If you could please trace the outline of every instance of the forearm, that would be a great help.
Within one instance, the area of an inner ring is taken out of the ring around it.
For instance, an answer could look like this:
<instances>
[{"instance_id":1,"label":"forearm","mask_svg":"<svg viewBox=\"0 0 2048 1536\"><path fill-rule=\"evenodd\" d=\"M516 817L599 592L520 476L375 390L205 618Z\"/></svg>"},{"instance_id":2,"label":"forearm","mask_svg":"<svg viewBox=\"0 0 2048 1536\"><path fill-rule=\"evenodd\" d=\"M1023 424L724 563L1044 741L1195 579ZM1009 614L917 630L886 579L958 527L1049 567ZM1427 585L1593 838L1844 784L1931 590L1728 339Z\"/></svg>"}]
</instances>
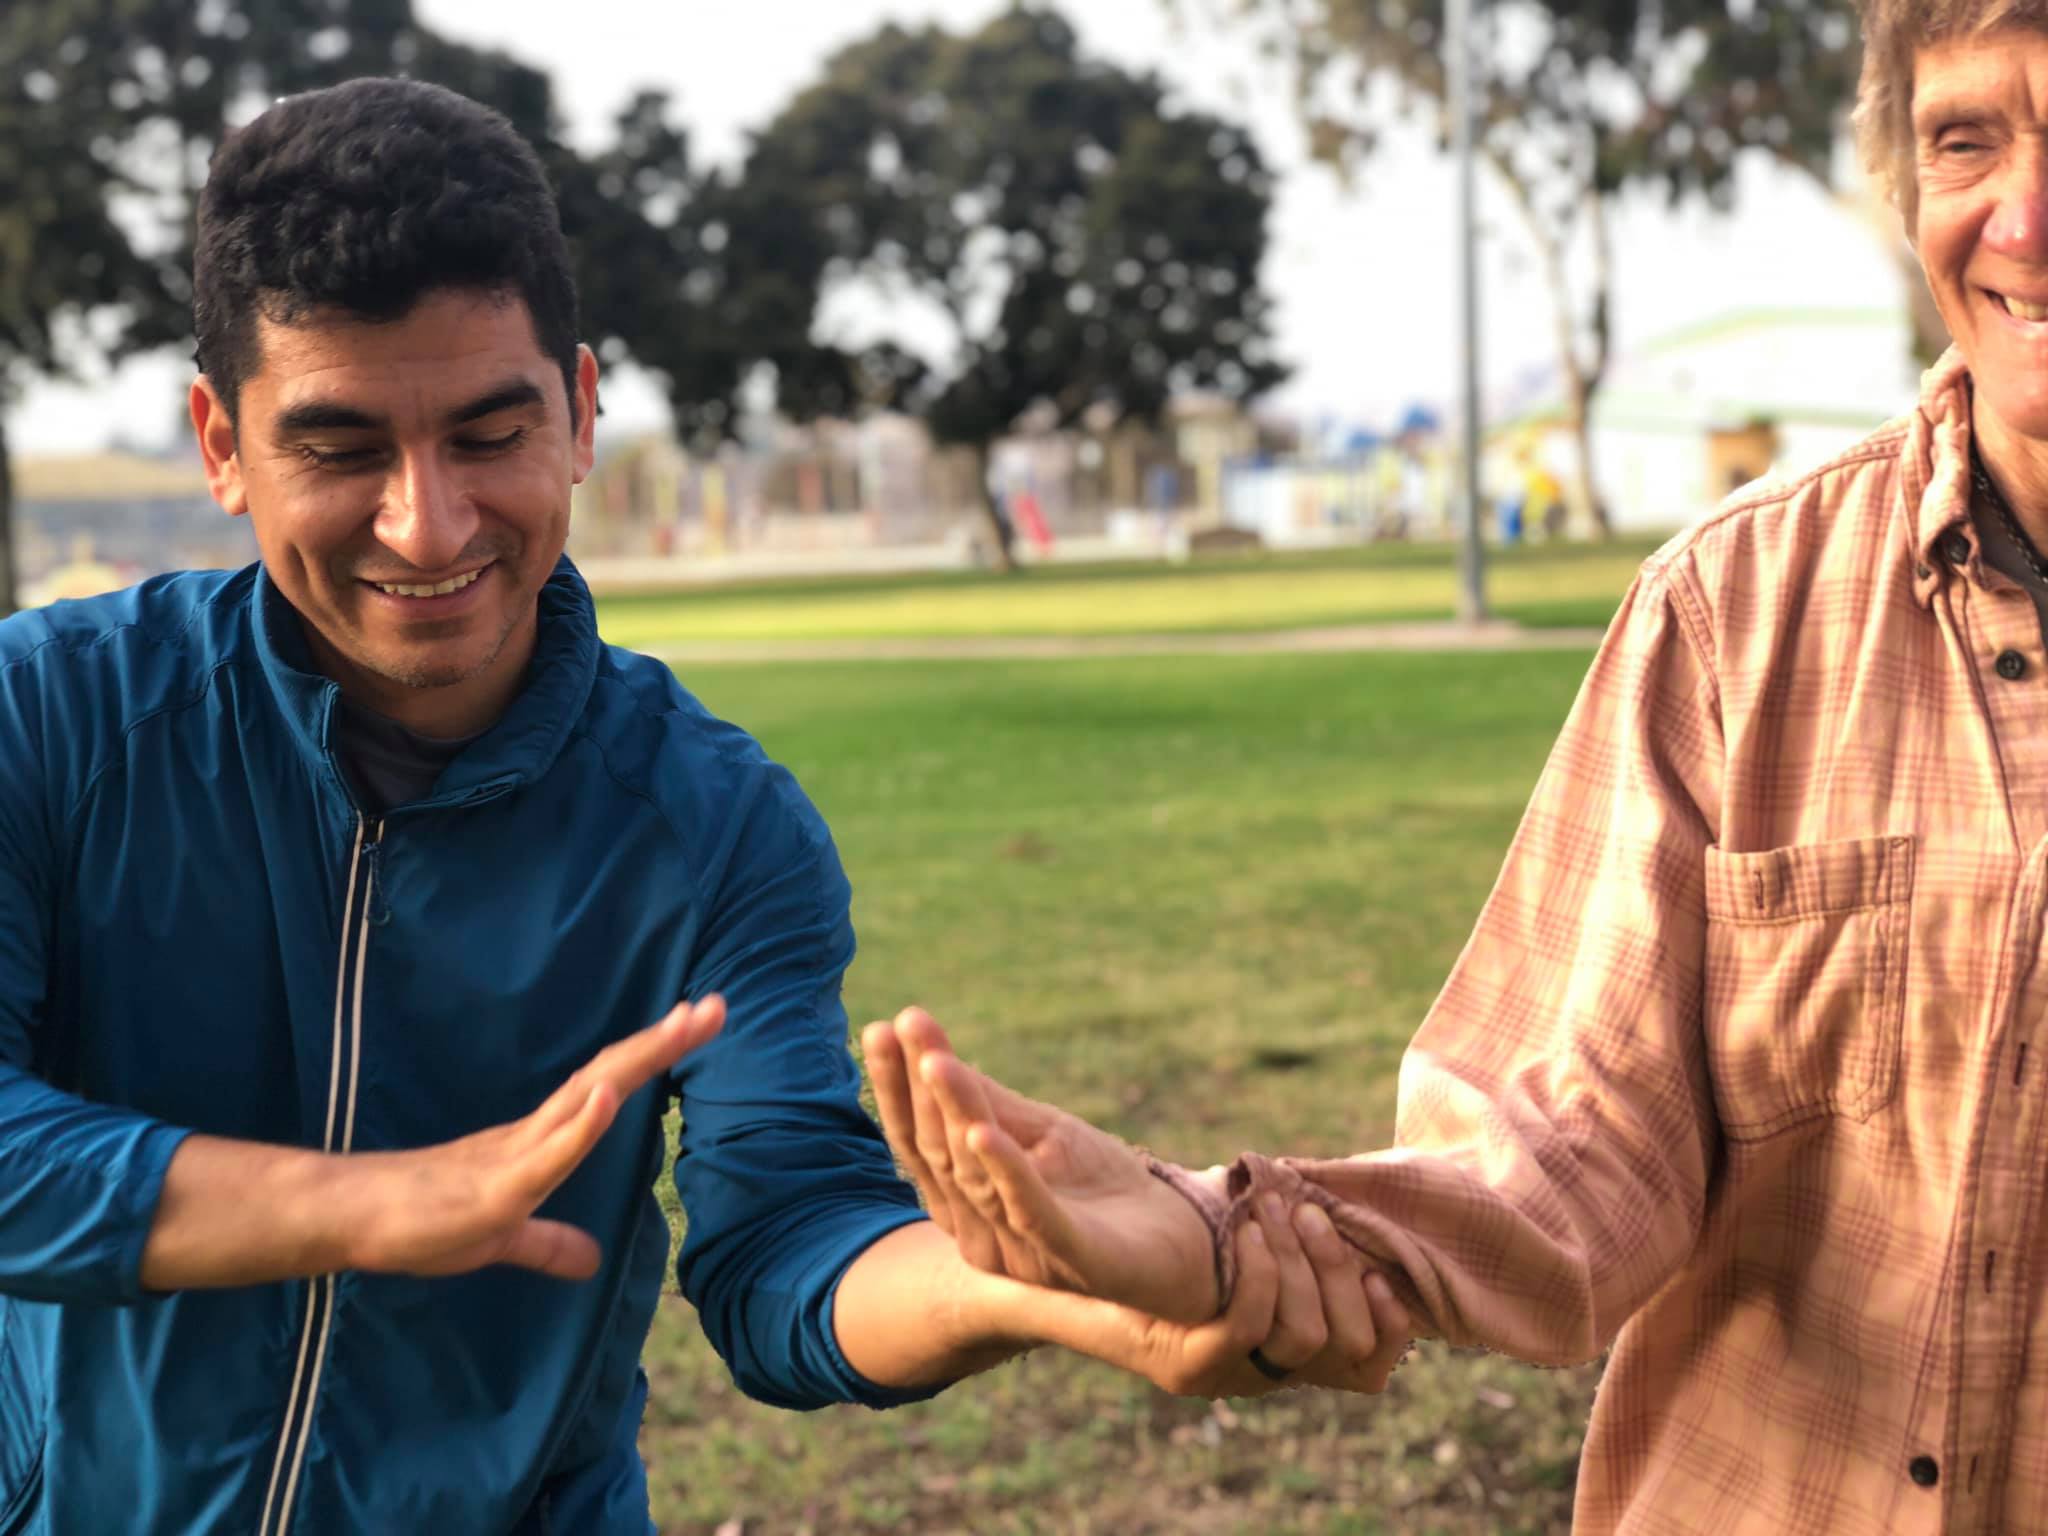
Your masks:
<instances>
[{"instance_id":1,"label":"forearm","mask_svg":"<svg viewBox=\"0 0 2048 1536\"><path fill-rule=\"evenodd\" d=\"M833 1330L841 1351L855 1371L880 1386L903 1391L934 1387L984 1371L1047 1340L1034 1326L1025 1295L1032 1289L974 1269L962 1260L954 1241L931 1222L919 1222L891 1231L865 1250L841 1276L834 1299Z\"/></svg>"},{"instance_id":2,"label":"forearm","mask_svg":"<svg viewBox=\"0 0 2048 1536\"><path fill-rule=\"evenodd\" d=\"M967 1265L950 1239L929 1222L893 1231L863 1253L842 1279L834 1315L838 1342L849 1363L878 1385L899 1390L934 1388L979 1372L1039 1345L1059 1346L1140 1376L1172 1392L1212 1395L1219 1363L1234 1363L1242 1370L1245 1353L1268 1333L1273 1321L1273 1276L1268 1262L1262 1284L1243 1287L1231 1314L1198 1327L1172 1323L1108 1301L992 1275Z\"/></svg>"},{"instance_id":3,"label":"forearm","mask_svg":"<svg viewBox=\"0 0 2048 1536\"><path fill-rule=\"evenodd\" d=\"M156 1292L262 1284L328 1273L347 1267L346 1234L351 1226L345 1159L303 1149L199 1135L187 1136L172 1158L143 1253L141 1276L143 1287Z\"/></svg>"}]
</instances>

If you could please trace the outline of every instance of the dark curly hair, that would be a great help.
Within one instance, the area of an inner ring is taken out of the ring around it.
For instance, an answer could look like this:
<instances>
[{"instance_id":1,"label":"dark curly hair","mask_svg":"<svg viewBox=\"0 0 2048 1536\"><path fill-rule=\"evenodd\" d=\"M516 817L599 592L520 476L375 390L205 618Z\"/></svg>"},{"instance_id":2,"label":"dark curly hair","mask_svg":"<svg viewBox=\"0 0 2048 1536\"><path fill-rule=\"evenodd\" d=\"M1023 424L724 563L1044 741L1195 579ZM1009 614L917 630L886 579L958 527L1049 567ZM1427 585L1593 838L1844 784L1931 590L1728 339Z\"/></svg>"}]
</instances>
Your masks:
<instances>
[{"instance_id":1,"label":"dark curly hair","mask_svg":"<svg viewBox=\"0 0 2048 1536\"><path fill-rule=\"evenodd\" d=\"M578 304L555 199L537 155L502 115L446 88L410 80L367 78L286 98L221 142L199 201L194 269L195 359L234 419L241 385L260 365L256 316L295 325L317 308L334 307L375 322L401 319L430 290L454 288L496 291L524 299L541 349L561 368L573 419L576 408Z\"/></svg>"}]
</instances>

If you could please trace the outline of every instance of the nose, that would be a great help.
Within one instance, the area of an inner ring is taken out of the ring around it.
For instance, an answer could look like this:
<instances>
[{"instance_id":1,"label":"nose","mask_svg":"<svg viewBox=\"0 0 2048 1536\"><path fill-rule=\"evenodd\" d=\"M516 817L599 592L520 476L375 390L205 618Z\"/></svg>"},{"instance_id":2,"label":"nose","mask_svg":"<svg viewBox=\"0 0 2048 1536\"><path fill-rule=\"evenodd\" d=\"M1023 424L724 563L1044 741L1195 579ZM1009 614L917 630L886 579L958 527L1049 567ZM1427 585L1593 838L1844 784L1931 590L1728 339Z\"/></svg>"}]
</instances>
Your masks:
<instances>
[{"instance_id":1,"label":"nose","mask_svg":"<svg viewBox=\"0 0 2048 1536\"><path fill-rule=\"evenodd\" d=\"M2048 148L2030 137L2012 158L1982 238L1985 246L2000 256L2036 264L2048 264Z\"/></svg>"},{"instance_id":2,"label":"nose","mask_svg":"<svg viewBox=\"0 0 2048 1536\"><path fill-rule=\"evenodd\" d=\"M374 530L379 542L420 572L443 573L457 561L478 530L480 517L466 486L450 466L431 453L406 453L400 460L377 517Z\"/></svg>"}]
</instances>

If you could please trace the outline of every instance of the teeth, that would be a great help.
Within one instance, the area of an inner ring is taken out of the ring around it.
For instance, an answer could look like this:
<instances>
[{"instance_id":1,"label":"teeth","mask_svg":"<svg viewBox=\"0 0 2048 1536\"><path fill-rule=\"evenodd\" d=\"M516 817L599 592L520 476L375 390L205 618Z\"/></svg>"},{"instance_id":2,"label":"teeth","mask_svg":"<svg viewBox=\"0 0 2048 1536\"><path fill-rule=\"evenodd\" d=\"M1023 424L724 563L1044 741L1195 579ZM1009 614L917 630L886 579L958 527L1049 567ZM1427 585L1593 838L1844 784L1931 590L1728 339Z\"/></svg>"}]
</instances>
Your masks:
<instances>
[{"instance_id":1,"label":"teeth","mask_svg":"<svg viewBox=\"0 0 2048 1536\"><path fill-rule=\"evenodd\" d=\"M2039 305L2026 303L2008 296L2001 296L2008 312L2018 318L2032 322L2048 321L2048 305Z\"/></svg>"},{"instance_id":2,"label":"teeth","mask_svg":"<svg viewBox=\"0 0 2048 1536\"><path fill-rule=\"evenodd\" d=\"M483 573L482 569L435 585L375 584L385 593L402 597L419 598L448 595L461 590L474 583Z\"/></svg>"}]
</instances>

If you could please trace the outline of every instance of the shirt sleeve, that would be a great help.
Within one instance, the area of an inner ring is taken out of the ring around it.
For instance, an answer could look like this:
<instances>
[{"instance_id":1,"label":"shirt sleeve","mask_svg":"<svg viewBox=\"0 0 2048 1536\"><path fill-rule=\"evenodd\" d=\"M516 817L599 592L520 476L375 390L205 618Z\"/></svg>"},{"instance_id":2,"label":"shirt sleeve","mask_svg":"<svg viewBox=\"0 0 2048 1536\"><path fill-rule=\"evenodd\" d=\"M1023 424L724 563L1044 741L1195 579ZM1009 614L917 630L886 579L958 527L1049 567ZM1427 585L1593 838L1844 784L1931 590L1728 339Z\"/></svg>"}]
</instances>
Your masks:
<instances>
[{"instance_id":1,"label":"shirt sleeve","mask_svg":"<svg viewBox=\"0 0 2048 1536\"><path fill-rule=\"evenodd\" d=\"M0 1294L37 1301L127 1304L141 1299L140 1265L168 1165L185 1133L145 1116L87 1101L50 1085L38 1071L48 1054L47 971L59 868L55 824L62 797L51 792L42 758L46 722L28 660L0 661Z\"/></svg>"},{"instance_id":2,"label":"shirt sleeve","mask_svg":"<svg viewBox=\"0 0 2048 1536\"><path fill-rule=\"evenodd\" d=\"M782 1408L808 1408L848 1401L880 1408L931 1397L937 1389L899 1391L878 1386L855 1371L839 1349L832 1316L838 1282L855 1258L888 1232L925 1218L911 1187L898 1178L886 1141L860 1103L860 1077L848 1047L840 981L854 951L848 884L821 819L787 784L739 818L723 888L707 917L688 995L723 994L729 1007L725 1031L678 1068L683 1124L675 1175L687 1222L677 1277L711 1341L746 1394Z\"/></svg>"},{"instance_id":3,"label":"shirt sleeve","mask_svg":"<svg viewBox=\"0 0 2048 1536\"><path fill-rule=\"evenodd\" d=\"M1705 932L1704 855L1718 824L1723 756L1718 697L1696 611L1662 568L1640 575L1602 646L1536 789L1492 894L1446 986L1403 1059L1394 1149L1342 1161L1243 1156L1230 1168L1225 1198L1208 1197L1177 1169L1158 1169L1209 1217L1227 1287L1233 1231L1254 1198L1268 1189L1322 1206L1348 1240L1382 1265L1425 1328L1455 1345L1485 1347L1547 1365L1594 1359L1693 1251L1720 1142L1701 1030Z\"/></svg>"}]
</instances>

